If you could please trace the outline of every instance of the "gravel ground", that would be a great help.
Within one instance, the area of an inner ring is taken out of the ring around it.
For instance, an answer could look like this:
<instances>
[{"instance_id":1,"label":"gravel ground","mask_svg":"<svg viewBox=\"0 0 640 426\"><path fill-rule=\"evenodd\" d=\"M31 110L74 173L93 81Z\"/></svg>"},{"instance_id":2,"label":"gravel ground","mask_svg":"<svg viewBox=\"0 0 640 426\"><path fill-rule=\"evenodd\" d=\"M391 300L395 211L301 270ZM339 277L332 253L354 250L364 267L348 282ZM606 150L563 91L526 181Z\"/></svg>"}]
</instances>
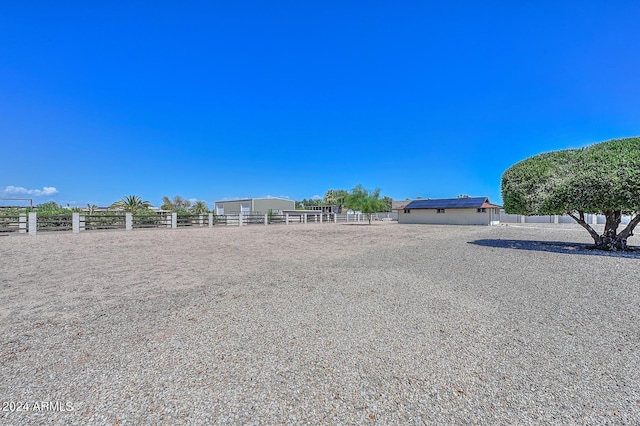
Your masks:
<instances>
[{"instance_id":1,"label":"gravel ground","mask_svg":"<svg viewBox=\"0 0 640 426\"><path fill-rule=\"evenodd\" d=\"M0 373L0 424L369 424L640 424L640 254L601 254L581 248L590 238L584 230L573 225L474 227L379 224L373 226L336 224L264 226L20 236L0 237Z\"/></svg>"}]
</instances>

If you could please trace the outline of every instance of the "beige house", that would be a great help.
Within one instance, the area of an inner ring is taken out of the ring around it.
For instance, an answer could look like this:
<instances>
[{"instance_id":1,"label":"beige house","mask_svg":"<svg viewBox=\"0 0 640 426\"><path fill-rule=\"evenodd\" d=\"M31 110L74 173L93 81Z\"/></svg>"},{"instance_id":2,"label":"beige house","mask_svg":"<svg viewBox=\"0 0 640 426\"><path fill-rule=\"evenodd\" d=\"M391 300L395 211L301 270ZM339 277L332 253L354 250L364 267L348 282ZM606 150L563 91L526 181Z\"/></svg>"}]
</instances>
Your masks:
<instances>
[{"instance_id":1,"label":"beige house","mask_svg":"<svg viewBox=\"0 0 640 426\"><path fill-rule=\"evenodd\" d=\"M498 225L500 216L500 206L490 203L488 197L471 197L467 198L437 199L425 199L409 201L403 206L397 207L398 215L398 222L402 224L431 224L464 225Z\"/></svg>"},{"instance_id":2,"label":"beige house","mask_svg":"<svg viewBox=\"0 0 640 426\"><path fill-rule=\"evenodd\" d=\"M216 215L237 214L241 213L246 214L264 214L270 211L277 212L285 210L295 210L295 201L288 199L272 197L266 198L253 198L217 201L215 203L214 212Z\"/></svg>"}]
</instances>

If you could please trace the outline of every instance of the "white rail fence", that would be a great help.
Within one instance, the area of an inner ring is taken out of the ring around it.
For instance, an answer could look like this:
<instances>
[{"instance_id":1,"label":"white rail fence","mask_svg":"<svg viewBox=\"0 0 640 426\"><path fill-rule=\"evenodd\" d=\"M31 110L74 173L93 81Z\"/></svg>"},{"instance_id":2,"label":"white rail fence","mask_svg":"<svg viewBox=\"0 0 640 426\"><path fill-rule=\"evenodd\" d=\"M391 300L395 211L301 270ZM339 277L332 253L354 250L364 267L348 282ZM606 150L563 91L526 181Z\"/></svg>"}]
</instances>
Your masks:
<instances>
[{"instance_id":1,"label":"white rail fence","mask_svg":"<svg viewBox=\"0 0 640 426\"><path fill-rule=\"evenodd\" d=\"M40 232L68 232L77 233L96 230L120 230L131 231L135 229L154 228L165 228L173 229L187 227L237 226L260 225L326 223L346 223L367 221L367 215L359 214L310 213L264 214L252 213L248 214L216 215L212 213L186 216L169 213L153 215L134 215L130 213L116 214L93 214L73 213L62 215L38 215L35 211L25 214L0 216L0 234L13 233L35 235Z\"/></svg>"},{"instance_id":2,"label":"white rail fence","mask_svg":"<svg viewBox=\"0 0 640 426\"><path fill-rule=\"evenodd\" d=\"M513 223L532 224L542 224L544 223L555 224L576 223L575 220L568 215L542 215L530 216L511 214L506 214L503 208L500 211L500 222L507 224ZM606 223L606 218L604 215L596 214L585 214L585 222L591 225L598 225ZM627 223L631 220L631 216L623 215L622 218L622 223Z\"/></svg>"}]
</instances>

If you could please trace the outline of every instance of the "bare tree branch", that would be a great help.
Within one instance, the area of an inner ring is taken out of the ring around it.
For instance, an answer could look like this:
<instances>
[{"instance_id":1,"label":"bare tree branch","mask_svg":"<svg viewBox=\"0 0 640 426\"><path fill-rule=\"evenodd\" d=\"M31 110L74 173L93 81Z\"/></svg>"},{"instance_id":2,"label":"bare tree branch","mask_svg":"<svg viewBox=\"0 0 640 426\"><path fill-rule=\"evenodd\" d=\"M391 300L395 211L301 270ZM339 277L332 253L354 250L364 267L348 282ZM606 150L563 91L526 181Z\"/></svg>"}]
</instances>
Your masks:
<instances>
[{"instance_id":1,"label":"bare tree branch","mask_svg":"<svg viewBox=\"0 0 640 426\"><path fill-rule=\"evenodd\" d=\"M586 223L584 213L585 212L579 211L577 216L572 212L568 212L566 213L585 229L587 230L593 239L596 245L600 243L601 237L590 225Z\"/></svg>"}]
</instances>

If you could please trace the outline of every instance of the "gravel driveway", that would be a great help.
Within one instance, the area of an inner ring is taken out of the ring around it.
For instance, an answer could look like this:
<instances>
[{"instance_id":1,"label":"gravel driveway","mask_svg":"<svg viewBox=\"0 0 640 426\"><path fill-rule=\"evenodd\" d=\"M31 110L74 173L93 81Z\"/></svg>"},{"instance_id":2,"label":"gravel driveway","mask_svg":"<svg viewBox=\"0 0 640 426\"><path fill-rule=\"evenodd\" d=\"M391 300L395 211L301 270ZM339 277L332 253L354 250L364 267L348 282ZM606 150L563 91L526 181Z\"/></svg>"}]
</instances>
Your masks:
<instances>
[{"instance_id":1,"label":"gravel driveway","mask_svg":"<svg viewBox=\"0 0 640 426\"><path fill-rule=\"evenodd\" d=\"M582 249L590 236L576 225L480 227L377 224L321 224L106 232L0 237L0 410L1 424L374 424L638 424L640 420L640 255L606 255Z\"/></svg>"}]
</instances>

